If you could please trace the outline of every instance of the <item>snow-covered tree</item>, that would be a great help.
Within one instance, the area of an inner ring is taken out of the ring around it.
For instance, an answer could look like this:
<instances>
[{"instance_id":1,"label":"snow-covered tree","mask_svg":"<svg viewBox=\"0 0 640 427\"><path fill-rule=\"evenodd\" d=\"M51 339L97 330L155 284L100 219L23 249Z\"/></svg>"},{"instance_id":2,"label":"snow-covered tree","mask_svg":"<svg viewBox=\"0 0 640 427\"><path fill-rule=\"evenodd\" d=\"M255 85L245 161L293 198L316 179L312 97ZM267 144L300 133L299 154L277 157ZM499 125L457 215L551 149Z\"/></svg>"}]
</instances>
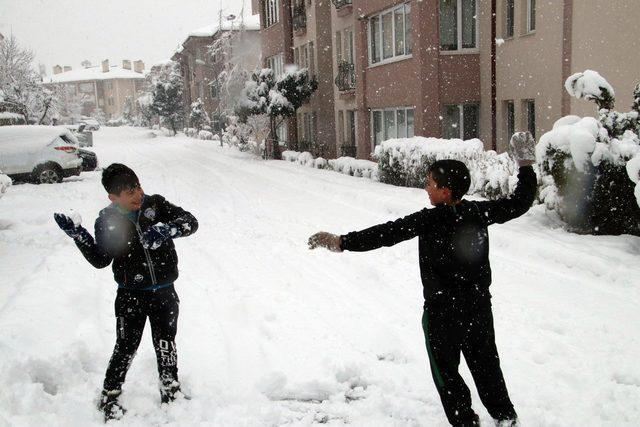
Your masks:
<instances>
[{"instance_id":1,"label":"snow-covered tree","mask_svg":"<svg viewBox=\"0 0 640 427\"><path fill-rule=\"evenodd\" d=\"M178 63L173 61L169 61L161 66L160 71L153 81L153 89L152 93L153 99L151 106L151 111L159 116L166 125L170 126L174 134L177 134L177 129L184 119L184 106L183 89L184 87L183 78L180 72L180 67Z\"/></svg>"},{"instance_id":2,"label":"snow-covered tree","mask_svg":"<svg viewBox=\"0 0 640 427\"><path fill-rule=\"evenodd\" d=\"M277 130L283 123L286 118L294 116L296 112L304 103L308 101L317 88L317 83L315 79L310 79L308 69L298 69L290 66L280 78L276 79L273 70L268 68L254 71L251 80L246 83L236 112L242 122L246 122L250 116L265 115L269 118L269 132L266 142L265 157L272 158L279 158L279 144Z\"/></svg>"},{"instance_id":3,"label":"snow-covered tree","mask_svg":"<svg viewBox=\"0 0 640 427\"><path fill-rule=\"evenodd\" d=\"M0 91L3 95L4 100L20 105L27 122L36 122L42 117L37 115L49 108L45 106L51 102L50 96L45 93L38 73L34 68L34 55L32 51L20 47L14 35L12 35L7 38L0 40Z\"/></svg>"},{"instance_id":4,"label":"snow-covered tree","mask_svg":"<svg viewBox=\"0 0 640 427\"><path fill-rule=\"evenodd\" d=\"M202 130L204 126L209 124L209 117L204 108L204 104L199 97L196 101L191 104L191 109L189 119L190 127L196 128L198 131Z\"/></svg>"},{"instance_id":5,"label":"snow-covered tree","mask_svg":"<svg viewBox=\"0 0 640 427\"><path fill-rule=\"evenodd\" d=\"M150 92L144 92L138 96L137 100L138 108L138 114L135 121L137 126L145 126L149 127L152 125L155 115L152 110L151 106L153 102L153 94Z\"/></svg>"},{"instance_id":6,"label":"snow-covered tree","mask_svg":"<svg viewBox=\"0 0 640 427\"><path fill-rule=\"evenodd\" d=\"M122 117L125 121L127 124L131 124L133 121L133 109L134 109L132 97L128 96L126 96L123 105L123 110Z\"/></svg>"},{"instance_id":7,"label":"snow-covered tree","mask_svg":"<svg viewBox=\"0 0 640 427\"><path fill-rule=\"evenodd\" d=\"M634 194L634 185L638 178L631 173L627 165L631 159L640 155L640 130L638 126L640 87L635 88L632 110L624 113L613 110L615 97L613 89L606 80L595 71L588 70L583 73L577 73L567 79L565 87L569 94L577 98L591 100L599 107L598 118L588 117L567 116L557 120L552 129L541 137L537 149L537 156L543 185L539 195L547 206L557 211L562 219L575 231L598 234L631 234L640 235L640 210Z\"/></svg>"}]
</instances>

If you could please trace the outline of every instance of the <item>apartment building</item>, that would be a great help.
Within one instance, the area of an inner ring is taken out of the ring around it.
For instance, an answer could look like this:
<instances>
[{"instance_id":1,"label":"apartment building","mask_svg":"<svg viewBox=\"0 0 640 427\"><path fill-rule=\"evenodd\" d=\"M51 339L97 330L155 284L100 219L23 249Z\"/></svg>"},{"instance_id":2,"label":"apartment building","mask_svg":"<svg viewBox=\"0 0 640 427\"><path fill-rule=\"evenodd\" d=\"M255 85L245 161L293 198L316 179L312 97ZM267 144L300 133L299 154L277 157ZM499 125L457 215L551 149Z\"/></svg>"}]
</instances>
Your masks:
<instances>
[{"instance_id":1,"label":"apartment building","mask_svg":"<svg viewBox=\"0 0 640 427\"><path fill-rule=\"evenodd\" d=\"M572 74L589 69L597 71L610 82L616 93L616 109L628 111L633 101L631 92L640 81L640 56L634 54L640 47L640 31L635 23L640 15L640 2L632 1L604 2L593 0L543 2L532 0L499 0L496 9L496 34L499 42L496 48L496 119L495 126L498 151L503 151L513 130L529 130L538 137L552 128L554 122L560 117L566 115L592 116L596 114L596 106L591 102L570 97L564 88L564 82ZM491 105L490 81L490 56L484 55L482 61L482 105ZM480 125L482 141L490 141L492 125L490 115L483 114ZM485 10L479 24L483 27L490 27L489 10ZM491 50L488 44L480 47L484 51Z\"/></svg>"},{"instance_id":2,"label":"apartment building","mask_svg":"<svg viewBox=\"0 0 640 427\"><path fill-rule=\"evenodd\" d=\"M190 32L175 52L171 59L180 63L185 85L184 98L187 118L189 113L191 103L199 99L203 101L205 109L210 116L215 131L219 131L223 124L223 108L218 77L221 73L229 68L229 63L242 66L246 69L252 69L259 64L260 46L259 31L259 16L243 17L236 17L232 15L228 17L220 17L217 23ZM232 33L239 36L232 36Z\"/></svg>"},{"instance_id":3,"label":"apartment building","mask_svg":"<svg viewBox=\"0 0 640 427\"><path fill-rule=\"evenodd\" d=\"M570 98L562 86L569 75L587 69L599 71L616 88L617 108L625 110L631 105L631 93L640 76L637 72L640 56L629 54L637 51L640 38L633 20L640 15L640 3L628 1L605 3L597 0L544 2L533 0L331 0L329 15L324 0L254 0L253 4L261 14L262 50L266 65L281 69L289 62L310 67L322 83L327 81L323 65L330 53L333 70L333 116L330 122L326 117L326 109L315 110L313 102L298 112L298 139L304 143L314 131L319 138L331 135L313 127L316 122L331 123L335 128L335 154L367 158L383 140L417 135L450 138L480 138L488 149L504 150L511 134L518 130L530 130L538 137L551 128L556 119L566 114L595 115L595 106L589 102ZM320 105L327 107L331 104L325 92L319 91ZM332 42L325 45L328 32Z\"/></svg>"},{"instance_id":4,"label":"apartment building","mask_svg":"<svg viewBox=\"0 0 640 427\"><path fill-rule=\"evenodd\" d=\"M127 98L131 98L134 109L137 104L135 101L144 83L144 62L140 60L136 61L123 60L121 66L110 65L108 60L103 60L100 66L93 66L87 61L83 62L84 66L75 70L70 67L57 65L53 67L53 75L43 77L43 85L56 84L61 84L72 88L74 93L83 97L82 108L82 114L90 116L95 114L98 108L103 111L107 119L118 118L122 116L125 102Z\"/></svg>"}]
</instances>

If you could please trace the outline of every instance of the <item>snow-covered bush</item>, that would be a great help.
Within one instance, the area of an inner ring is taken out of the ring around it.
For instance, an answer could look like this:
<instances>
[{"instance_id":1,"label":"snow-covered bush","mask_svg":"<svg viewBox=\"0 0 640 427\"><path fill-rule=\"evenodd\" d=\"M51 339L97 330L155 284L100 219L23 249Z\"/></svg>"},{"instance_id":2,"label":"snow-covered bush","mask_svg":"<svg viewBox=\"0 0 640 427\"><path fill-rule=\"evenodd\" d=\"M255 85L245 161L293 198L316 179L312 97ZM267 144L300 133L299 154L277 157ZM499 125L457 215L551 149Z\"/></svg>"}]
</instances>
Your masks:
<instances>
[{"instance_id":1,"label":"snow-covered bush","mask_svg":"<svg viewBox=\"0 0 640 427\"><path fill-rule=\"evenodd\" d=\"M198 131L197 129L193 128L184 128L183 132L184 132L186 136L194 138L197 137Z\"/></svg>"},{"instance_id":2,"label":"snow-covered bush","mask_svg":"<svg viewBox=\"0 0 640 427\"><path fill-rule=\"evenodd\" d=\"M198 132L197 137L198 139L205 140L213 140L213 136L214 136L212 132L204 130L202 130Z\"/></svg>"},{"instance_id":3,"label":"snow-covered bush","mask_svg":"<svg viewBox=\"0 0 640 427\"><path fill-rule=\"evenodd\" d=\"M108 127L117 127L124 126L126 123L122 117L118 117L120 118L111 119L105 122L104 125Z\"/></svg>"},{"instance_id":4,"label":"snow-covered bush","mask_svg":"<svg viewBox=\"0 0 640 427\"><path fill-rule=\"evenodd\" d=\"M1 170L0 173L0 199L3 195L12 184L12 180L8 176L3 174Z\"/></svg>"},{"instance_id":5,"label":"snow-covered bush","mask_svg":"<svg viewBox=\"0 0 640 427\"><path fill-rule=\"evenodd\" d=\"M191 109L189 119L190 126L195 128L198 130L212 130L210 129L204 129L205 125L207 128L210 121L209 117L205 109L203 101L199 97L196 101L191 104Z\"/></svg>"},{"instance_id":6,"label":"snow-covered bush","mask_svg":"<svg viewBox=\"0 0 640 427\"><path fill-rule=\"evenodd\" d=\"M362 177L377 180L378 178L378 163L366 160L356 159L352 157L344 156L336 159L331 159L328 161L329 165L329 169L341 173L357 177Z\"/></svg>"},{"instance_id":7,"label":"snow-covered bush","mask_svg":"<svg viewBox=\"0 0 640 427\"><path fill-rule=\"evenodd\" d=\"M517 175L518 169L517 164L508 153L497 154L494 150L484 151L481 158L472 163L470 171L472 178L472 186L469 192L473 194L478 194L489 199L496 199L512 193L515 189L517 182Z\"/></svg>"},{"instance_id":8,"label":"snow-covered bush","mask_svg":"<svg viewBox=\"0 0 640 427\"><path fill-rule=\"evenodd\" d=\"M311 153L307 152L299 152L288 150L282 153L282 159L291 162L304 166L319 169L326 169L353 176L359 177L363 177L377 180L377 173L378 167L377 163L370 161L357 159L350 157L343 157L336 159L331 159L327 160L321 157L314 159Z\"/></svg>"},{"instance_id":9,"label":"snow-covered bush","mask_svg":"<svg viewBox=\"0 0 640 427\"><path fill-rule=\"evenodd\" d=\"M611 110L615 101L613 89L599 74L589 71L570 76L565 85L570 95L595 101L601 108L597 119L590 117L565 116L555 123L553 129L542 136L537 147L537 157L543 186L540 192L540 197L549 209L555 209L572 230L579 232L598 234L640 234L640 210L634 194L634 179L630 180L629 169L633 173L634 163L627 167L627 163L640 153L640 139L638 133L638 101L634 103L632 112L622 113ZM640 85L633 91L636 101L640 98Z\"/></svg>"},{"instance_id":10,"label":"snow-covered bush","mask_svg":"<svg viewBox=\"0 0 640 427\"><path fill-rule=\"evenodd\" d=\"M465 141L458 139L445 139L419 137L392 139L382 142L375 150L375 157L379 162L380 181L395 185L424 188L429 168L435 161L445 159L453 159L463 161L470 170L474 169L475 163L483 157L483 145L480 140L474 139Z\"/></svg>"}]
</instances>

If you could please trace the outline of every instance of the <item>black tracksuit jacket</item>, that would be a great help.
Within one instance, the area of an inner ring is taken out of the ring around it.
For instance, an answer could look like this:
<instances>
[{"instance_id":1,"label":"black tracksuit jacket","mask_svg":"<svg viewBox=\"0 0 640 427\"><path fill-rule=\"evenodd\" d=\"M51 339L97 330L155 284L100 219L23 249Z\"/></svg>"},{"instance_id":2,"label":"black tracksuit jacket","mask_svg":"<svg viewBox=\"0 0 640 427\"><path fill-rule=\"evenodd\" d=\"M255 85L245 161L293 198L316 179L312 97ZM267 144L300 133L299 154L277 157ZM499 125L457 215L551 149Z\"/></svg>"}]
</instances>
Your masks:
<instances>
[{"instance_id":1,"label":"black tracksuit jacket","mask_svg":"<svg viewBox=\"0 0 640 427\"><path fill-rule=\"evenodd\" d=\"M198 223L194 216L181 208L170 203L159 195L145 195L140 210L136 213L134 218L130 218L111 205L101 211L95 223L95 240L75 242L86 259L96 268L103 268L113 262L114 280L122 287L132 289L145 289L153 286L173 283L178 277L178 259L173 240L169 239L155 250L145 249L141 242L141 235L156 223L174 224L178 226L182 236L187 236L197 231Z\"/></svg>"},{"instance_id":2,"label":"black tracksuit jacket","mask_svg":"<svg viewBox=\"0 0 640 427\"><path fill-rule=\"evenodd\" d=\"M430 209L424 209L400 219L341 236L341 249L352 251L368 251L384 246L391 246L408 239L419 237L419 260L425 304L449 290L463 290L470 287L485 291L491 283L491 270L489 262L489 243L487 227L494 223L502 223L522 215L529 209L533 202L536 190L536 176L531 165L519 169L517 188L513 195L493 201L463 201L456 205L440 205Z\"/></svg>"}]
</instances>

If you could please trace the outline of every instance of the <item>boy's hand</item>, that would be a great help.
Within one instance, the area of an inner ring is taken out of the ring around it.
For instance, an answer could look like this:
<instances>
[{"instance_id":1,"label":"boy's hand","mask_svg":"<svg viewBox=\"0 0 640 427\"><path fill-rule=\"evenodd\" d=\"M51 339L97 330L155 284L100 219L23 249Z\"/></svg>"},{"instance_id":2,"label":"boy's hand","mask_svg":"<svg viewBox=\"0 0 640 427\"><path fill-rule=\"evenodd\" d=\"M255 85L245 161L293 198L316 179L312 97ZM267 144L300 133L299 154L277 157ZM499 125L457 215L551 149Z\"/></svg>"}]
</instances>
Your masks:
<instances>
[{"instance_id":1,"label":"boy's hand","mask_svg":"<svg viewBox=\"0 0 640 427\"><path fill-rule=\"evenodd\" d=\"M54 219L58 225L67 235L75 240L80 242L84 242L89 233L85 228L78 224L70 217L64 214L58 213L54 213Z\"/></svg>"},{"instance_id":2,"label":"boy's hand","mask_svg":"<svg viewBox=\"0 0 640 427\"><path fill-rule=\"evenodd\" d=\"M165 241L171 238L180 237L181 233L177 225L159 223L152 226L142 235L141 242L144 248L154 250L161 246Z\"/></svg>"},{"instance_id":3,"label":"boy's hand","mask_svg":"<svg viewBox=\"0 0 640 427\"><path fill-rule=\"evenodd\" d=\"M535 149L536 141L528 130L527 132L517 132L511 137L509 145L509 150L511 154L520 166L526 166L535 163Z\"/></svg>"},{"instance_id":4,"label":"boy's hand","mask_svg":"<svg viewBox=\"0 0 640 427\"><path fill-rule=\"evenodd\" d=\"M341 246L341 236L325 232L320 232L311 236L308 241L309 249L314 249L319 247L323 247L331 251L336 252L342 252Z\"/></svg>"}]
</instances>

